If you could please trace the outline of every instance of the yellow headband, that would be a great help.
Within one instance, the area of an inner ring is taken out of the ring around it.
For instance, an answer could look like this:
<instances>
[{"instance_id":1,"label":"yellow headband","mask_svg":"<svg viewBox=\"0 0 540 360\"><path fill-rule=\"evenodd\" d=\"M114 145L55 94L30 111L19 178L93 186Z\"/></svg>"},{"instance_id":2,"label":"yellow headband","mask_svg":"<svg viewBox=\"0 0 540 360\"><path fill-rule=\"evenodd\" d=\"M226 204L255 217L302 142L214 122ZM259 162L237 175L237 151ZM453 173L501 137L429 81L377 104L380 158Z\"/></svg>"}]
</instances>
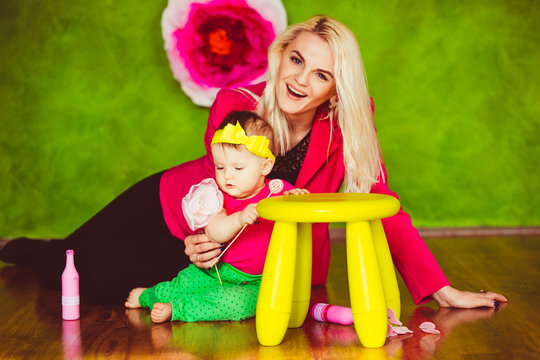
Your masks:
<instances>
[{"instance_id":1,"label":"yellow headband","mask_svg":"<svg viewBox=\"0 0 540 360\"><path fill-rule=\"evenodd\" d=\"M245 145L248 150L259 157L265 158L269 158L275 161L275 157L269 149L269 139L264 136L247 136L244 130L237 121L236 125L227 124L224 129L216 131L212 140L211 145L218 143L228 143L232 144Z\"/></svg>"}]
</instances>

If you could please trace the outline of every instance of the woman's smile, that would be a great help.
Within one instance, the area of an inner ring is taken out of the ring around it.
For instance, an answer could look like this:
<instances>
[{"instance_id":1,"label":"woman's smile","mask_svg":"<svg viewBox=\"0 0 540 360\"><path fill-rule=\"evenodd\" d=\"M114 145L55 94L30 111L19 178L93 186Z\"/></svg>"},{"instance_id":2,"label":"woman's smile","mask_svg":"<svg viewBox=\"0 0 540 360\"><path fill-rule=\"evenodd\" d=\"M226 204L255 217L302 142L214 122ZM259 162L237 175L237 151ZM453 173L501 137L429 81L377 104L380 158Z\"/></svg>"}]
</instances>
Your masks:
<instances>
[{"instance_id":1,"label":"woman's smile","mask_svg":"<svg viewBox=\"0 0 540 360\"><path fill-rule=\"evenodd\" d=\"M288 84L287 85L288 93L290 97L294 99L299 98L304 98L307 96L306 94L295 89L292 85Z\"/></svg>"}]
</instances>

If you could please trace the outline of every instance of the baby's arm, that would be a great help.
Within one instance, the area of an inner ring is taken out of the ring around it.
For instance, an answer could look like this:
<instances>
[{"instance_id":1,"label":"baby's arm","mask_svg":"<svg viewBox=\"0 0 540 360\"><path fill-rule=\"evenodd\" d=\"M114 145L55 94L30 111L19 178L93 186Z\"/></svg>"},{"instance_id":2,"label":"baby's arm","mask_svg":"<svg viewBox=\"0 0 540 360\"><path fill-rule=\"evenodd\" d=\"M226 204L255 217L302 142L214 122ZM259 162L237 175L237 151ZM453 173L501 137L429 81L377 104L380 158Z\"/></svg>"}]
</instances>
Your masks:
<instances>
[{"instance_id":1,"label":"baby's arm","mask_svg":"<svg viewBox=\"0 0 540 360\"><path fill-rule=\"evenodd\" d=\"M294 195L309 194L309 192L307 189L303 189L295 188L284 192L283 194L286 195Z\"/></svg>"},{"instance_id":2,"label":"baby's arm","mask_svg":"<svg viewBox=\"0 0 540 360\"><path fill-rule=\"evenodd\" d=\"M247 205L242 211L240 211L227 216L224 209L219 212L210 222L205 228L205 232L212 241L222 243L229 241L246 225L254 223L258 217L256 210L256 203Z\"/></svg>"}]
</instances>

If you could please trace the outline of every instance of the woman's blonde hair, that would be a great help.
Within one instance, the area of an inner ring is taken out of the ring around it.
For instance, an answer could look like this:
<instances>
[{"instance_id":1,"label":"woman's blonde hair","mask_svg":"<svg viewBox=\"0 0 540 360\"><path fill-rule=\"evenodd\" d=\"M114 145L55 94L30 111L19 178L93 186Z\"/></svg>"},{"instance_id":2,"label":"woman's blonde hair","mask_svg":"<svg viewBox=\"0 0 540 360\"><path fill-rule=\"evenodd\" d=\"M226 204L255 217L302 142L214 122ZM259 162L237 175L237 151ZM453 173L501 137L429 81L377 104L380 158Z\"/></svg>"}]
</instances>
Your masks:
<instances>
[{"instance_id":1,"label":"woman's blonde hair","mask_svg":"<svg viewBox=\"0 0 540 360\"><path fill-rule=\"evenodd\" d=\"M334 74L336 86L337 101L336 106L329 110L329 119L332 123L337 119L343 138L343 148L345 171L344 192L369 192L373 184L377 182L382 169L382 157L374 126L370 97L368 92L364 69L357 41L354 35L346 26L334 19L326 16L319 15L313 17L306 21L289 27L275 39L269 49L267 85L258 103L257 112L270 123L274 130L274 139L278 153L283 154L291 147L289 133L289 126L286 114L279 109L276 96L276 82L282 54L288 45L303 32L308 32L318 35L328 43L334 56Z\"/></svg>"}]
</instances>

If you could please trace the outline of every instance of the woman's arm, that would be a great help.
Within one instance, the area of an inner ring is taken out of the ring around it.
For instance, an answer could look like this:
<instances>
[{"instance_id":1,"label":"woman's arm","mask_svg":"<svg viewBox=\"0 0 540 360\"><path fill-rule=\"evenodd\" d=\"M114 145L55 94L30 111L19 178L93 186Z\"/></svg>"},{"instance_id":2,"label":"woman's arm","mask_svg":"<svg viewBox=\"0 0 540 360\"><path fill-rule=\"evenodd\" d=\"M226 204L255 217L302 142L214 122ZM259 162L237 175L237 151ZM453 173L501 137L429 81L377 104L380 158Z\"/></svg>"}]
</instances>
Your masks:
<instances>
[{"instance_id":1,"label":"woman's arm","mask_svg":"<svg viewBox=\"0 0 540 360\"><path fill-rule=\"evenodd\" d=\"M392 217L382 220L394 263L398 269L416 304L423 303L433 299L442 307L467 308L472 308L485 306L490 307L496 307L495 301L502 302L508 301L503 295L492 292L482 292L476 293L465 291L461 291L451 287L431 252L413 225L408 214L401 209L398 213ZM382 180L372 188L372 192L390 195L398 198L398 196L388 188L386 171L383 166L383 171L381 175Z\"/></svg>"},{"instance_id":2,"label":"woman's arm","mask_svg":"<svg viewBox=\"0 0 540 360\"><path fill-rule=\"evenodd\" d=\"M409 214L408 215L401 207L397 214L393 216L382 220L382 224L386 235L394 264L398 270L408 289L416 305L432 300L431 295L438 290L450 284L439 265L424 241L412 224ZM379 182L372 187L371 192L376 193L389 195L399 199L398 195L390 190L388 186L386 170L383 165Z\"/></svg>"}]
</instances>

